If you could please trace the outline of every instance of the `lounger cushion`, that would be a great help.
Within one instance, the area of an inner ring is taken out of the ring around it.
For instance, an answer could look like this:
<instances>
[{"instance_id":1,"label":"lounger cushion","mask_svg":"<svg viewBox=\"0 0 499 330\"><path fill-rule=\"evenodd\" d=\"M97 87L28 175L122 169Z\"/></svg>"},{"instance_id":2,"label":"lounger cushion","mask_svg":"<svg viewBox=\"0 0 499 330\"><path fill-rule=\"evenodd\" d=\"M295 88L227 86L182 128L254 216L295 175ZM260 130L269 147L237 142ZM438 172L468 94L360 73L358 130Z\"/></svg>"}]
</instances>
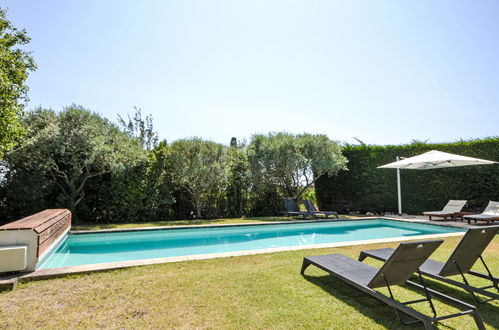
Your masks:
<instances>
[{"instance_id":1,"label":"lounger cushion","mask_svg":"<svg viewBox=\"0 0 499 330\"><path fill-rule=\"evenodd\" d=\"M439 274L445 264L446 263L440 262L432 259L428 259L421 265L420 270L424 273L435 274ZM384 248L380 249L374 249L361 252L364 253L371 257L382 261L386 261L395 250L396 249L390 248Z\"/></svg>"},{"instance_id":2,"label":"lounger cushion","mask_svg":"<svg viewBox=\"0 0 499 330\"><path fill-rule=\"evenodd\" d=\"M446 216L450 216L454 214L456 212L460 212L467 202L466 200L449 200L449 201L441 211L431 211L423 212L424 215L433 215L437 216L439 215Z\"/></svg>"},{"instance_id":3,"label":"lounger cushion","mask_svg":"<svg viewBox=\"0 0 499 330\"><path fill-rule=\"evenodd\" d=\"M479 219L499 219L499 214L473 214L475 215L470 215L464 216L464 218Z\"/></svg>"},{"instance_id":4,"label":"lounger cushion","mask_svg":"<svg viewBox=\"0 0 499 330\"><path fill-rule=\"evenodd\" d=\"M486 220L499 219L499 202L491 201L490 200L485 210L480 214L465 215L464 218L475 219L481 220L480 219Z\"/></svg>"},{"instance_id":5,"label":"lounger cushion","mask_svg":"<svg viewBox=\"0 0 499 330\"><path fill-rule=\"evenodd\" d=\"M446 215L450 216L454 214L454 212L451 213L443 211L429 211L427 212L423 212L424 215Z\"/></svg>"},{"instance_id":6,"label":"lounger cushion","mask_svg":"<svg viewBox=\"0 0 499 330\"><path fill-rule=\"evenodd\" d=\"M332 254L330 255L325 255L313 256L305 258L318 267L328 272L335 274L335 276L339 277L348 282L352 282L365 287L379 270L376 268L353 259L340 254Z\"/></svg>"}]
</instances>

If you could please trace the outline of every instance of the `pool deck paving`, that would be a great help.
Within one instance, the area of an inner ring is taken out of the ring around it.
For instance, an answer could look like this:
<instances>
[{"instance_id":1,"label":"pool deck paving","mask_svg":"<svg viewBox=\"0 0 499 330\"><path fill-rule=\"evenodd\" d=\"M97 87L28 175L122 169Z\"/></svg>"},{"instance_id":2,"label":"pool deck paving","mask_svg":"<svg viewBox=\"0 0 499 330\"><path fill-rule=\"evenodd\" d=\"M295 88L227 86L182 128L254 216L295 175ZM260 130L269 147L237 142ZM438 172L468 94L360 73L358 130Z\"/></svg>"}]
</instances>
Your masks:
<instances>
[{"instance_id":1,"label":"pool deck paving","mask_svg":"<svg viewBox=\"0 0 499 330\"><path fill-rule=\"evenodd\" d=\"M398 237L385 239L374 239L368 240L307 245L292 247L271 248L265 249L205 254L126 261L68 267L36 270L34 272L11 274L0 276L0 291L5 290L14 289L18 282L22 282L52 278L73 274L78 274L111 270L139 266L186 261L249 255L307 249L327 248L345 246L380 243L394 242L404 240L404 238ZM469 224L464 221L444 221L434 220L430 221L425 217L421 216L386 214L381 218L392 220L430 224L452 227L465 228L483 224ZM151 227L131 229L114 229L79 231L71 232L77 234L83 233L108 232L139 231L201 227L207 228L219 227L236 226L241 224L228 224L224 225L197 225L177 226ZM410 240L419 239L429 239L463 235L463 232L452 233L412 236ZM359 216L346 219L336 219L327 221L334 221L378 219L381 216ZM325 221L323 218L319 220L298 220L278 222L279 224L286 223L292 223ZM247 226L267 224L278 224L274 221L270 222L246 223Z\"/></svg>"}]
</instances>

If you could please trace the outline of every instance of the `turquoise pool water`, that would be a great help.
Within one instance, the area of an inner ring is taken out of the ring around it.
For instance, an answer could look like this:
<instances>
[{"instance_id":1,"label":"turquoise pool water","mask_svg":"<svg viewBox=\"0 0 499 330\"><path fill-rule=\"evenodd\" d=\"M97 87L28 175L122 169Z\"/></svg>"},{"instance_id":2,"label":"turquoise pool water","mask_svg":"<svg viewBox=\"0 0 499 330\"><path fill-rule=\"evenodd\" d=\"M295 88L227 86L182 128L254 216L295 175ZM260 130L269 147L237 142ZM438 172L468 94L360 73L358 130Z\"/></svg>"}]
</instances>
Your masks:
<instances>
[{"instance_id":1,"label":"turquoise pool water","mask_svg":"<svg viewBox=\"0 0 499 330\"><path fill-rule=\"evenodd\" d=\"M214 253L264 249L271 248L290 247L317 244L399 237L407 237L419 235L448 233L464 231L463 229L379 219L369 220L260 225L177 229L163 229L139 231L75 234L69 234L67 238L57 250L37 267L40 269L123 261Z\"/></svg>"}]
</instances>

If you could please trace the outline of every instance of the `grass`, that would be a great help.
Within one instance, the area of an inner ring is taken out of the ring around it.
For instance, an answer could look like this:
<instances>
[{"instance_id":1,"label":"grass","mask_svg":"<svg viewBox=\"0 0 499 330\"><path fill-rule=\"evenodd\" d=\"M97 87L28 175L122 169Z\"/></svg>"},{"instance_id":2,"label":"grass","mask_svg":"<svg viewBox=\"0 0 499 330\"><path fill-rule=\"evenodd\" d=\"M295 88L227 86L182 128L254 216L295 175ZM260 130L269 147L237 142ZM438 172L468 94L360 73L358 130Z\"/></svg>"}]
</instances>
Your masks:
<instances>
[{"instance_id":1,"label":"grass","mask_svg":"<svg viewBox=\"0 0 499 330\"><path fill-rule=\"evenodd\" d=\"M214 225L231 224L252 223L274 221L284 221L293 220L280 217L262 217L258 218L223 218L217 219L185 220L175 220L161 221L138 223L120 223L98 224L83 224L72 226L72 230L87 230L110 229L119 229L138 228L149 227L172 226L197 225Z\"/></svg>"},{"instance_id":2,"label":"grass","mask_svg":"<svg viewBox=\"0 0 499 330\"><path fill-rule=\"evenodd\" d=\"M150 222L138 223L121 223L99 224L81 224L72 226L72 230L88 230L111 229L119 229L140 228L149 227L172 226L197 225L212 225L256 223L261 222L275 222L284 221L303 220L300 218L270 217L257 217L253 218L229 218L193 220L174 220ZM351 218L352 216L341 215L340 218Z\"/></svg>"},{"instance_id":3,"label":"grass","mask_svg":"<svg viewBox=\"0 0 499 330\"><path fill-rule=\"evenodd\" d=\"M398 243L381 244L310 250L293 251L277 253L156 265L23 283L13 291L0 293L0 328L194 328L198 329L215 328L229 329L242 328L262 329L273 328L281 329L298 328L382 329L391 328L418 329L422 326L401 326L390 308L311 266L303 277L299 274L302 258L314 254L340 253L356 258L362 249L393 247ZM487 328L499 328L499 302L478 306ZM442 321L438 328L476 328L470 315ZM499 269L499 237L486 250L484 257L496 273ZM465 301L474 304L470 296L462 290L429 281L432 287ZM451 237L433 254L434 259L445 260L459 241L460 237ZM394 294L401 300L413 299L414 292L397 287ZM456 310L438 301L436 306L440 314ZM426 304L417 304L416 308L426 313L431 312ZM380 267L380 262L370 260L371 264Z\"/></svg>"}]
</instances>

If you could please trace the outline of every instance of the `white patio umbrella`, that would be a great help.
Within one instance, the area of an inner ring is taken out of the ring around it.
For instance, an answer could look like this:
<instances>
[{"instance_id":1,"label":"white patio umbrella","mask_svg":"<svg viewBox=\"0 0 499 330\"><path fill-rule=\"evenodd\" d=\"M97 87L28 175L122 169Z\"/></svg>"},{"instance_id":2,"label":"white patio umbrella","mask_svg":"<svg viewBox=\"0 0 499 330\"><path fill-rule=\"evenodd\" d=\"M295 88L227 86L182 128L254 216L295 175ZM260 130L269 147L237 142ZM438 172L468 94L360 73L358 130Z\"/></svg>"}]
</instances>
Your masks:
<instances>
[{"instance_id":1,"label":"white patio umbrella","mask_svg":"<svg viewBox=\"0 0 499 330\"><path fill-rule=\"evenodd\" d=\"M377 168L393 168L397 169L397 181L398 203L398 211L400 216L402 213L401 193L400 170L403 169L408 169L423 170L443 168L465 166L482 165L497 164L497 162L470 157L452 154L435 150L433 150L417 156L401 159L397 156L397 161L395 162L380 166Z\"/></svg>"}]
</instances>

